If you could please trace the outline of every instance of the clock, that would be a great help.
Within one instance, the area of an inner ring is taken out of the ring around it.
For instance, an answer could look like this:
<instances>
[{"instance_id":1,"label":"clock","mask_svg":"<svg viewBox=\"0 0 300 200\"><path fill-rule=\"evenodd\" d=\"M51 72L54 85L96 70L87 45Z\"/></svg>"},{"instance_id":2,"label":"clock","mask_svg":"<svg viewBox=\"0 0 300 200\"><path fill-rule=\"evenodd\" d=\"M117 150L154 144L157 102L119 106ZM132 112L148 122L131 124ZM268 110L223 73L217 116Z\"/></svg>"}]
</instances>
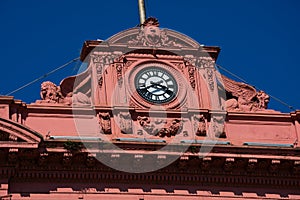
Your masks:
<instances>
[{"instance_id":1,"label":"clock","mask_svg":"<svg viewBox=\"0 0 300 200\"><path fill-rule=\"evenodd\" d=\"M137 92L142 98L151 103L159 104L171 102L176 96L178 91L178 86L176 80L169 71L166 70L160 67L153 65L155 66L149 66L145 68L143 68L136 74L134 82L135 82L135 87Z\"/></svg>"}]
</instances>

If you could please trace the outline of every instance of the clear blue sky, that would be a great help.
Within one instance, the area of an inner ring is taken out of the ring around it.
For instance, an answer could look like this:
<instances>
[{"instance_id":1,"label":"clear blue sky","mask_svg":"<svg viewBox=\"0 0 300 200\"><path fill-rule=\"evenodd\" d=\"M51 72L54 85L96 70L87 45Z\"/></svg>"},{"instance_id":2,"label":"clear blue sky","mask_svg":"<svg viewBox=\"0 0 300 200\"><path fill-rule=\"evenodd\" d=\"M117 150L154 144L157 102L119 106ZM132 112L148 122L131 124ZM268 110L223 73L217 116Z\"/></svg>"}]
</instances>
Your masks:
<instances>
[{"instance_id":1,"label":"clear blue sky","mask_svg":"<svg viewBox=\"0 0 300 200\"><path fill-rule=\"evenodd\" d=\"M281 99L294 107L300 109L299 77L300 73L299 57L300 35L300 0L294 0L181 0L146 0L147 16L154 16L158 18L162 27L172 29L188 35L202 44L222 47L217 63L242 77L250 83ZM5 94L44 74L74 58L78 57L84 40L106 39L118 32L136 26L139 22L137 0L87 0L83 1L73 0L0 0L0 24L1 28L0 35L1 46L0 51L1 65L0 94ZM38 98L41 81L21 91L14 94L15 98L20 99L28 103L33 102ZM48 77L44 81L49 80L57 84L64 78L77 72L79 66L75 64L68 67L63 70ZM271 98L270 108L287 112L291 111Z\"/></svg>"}]
</instances>

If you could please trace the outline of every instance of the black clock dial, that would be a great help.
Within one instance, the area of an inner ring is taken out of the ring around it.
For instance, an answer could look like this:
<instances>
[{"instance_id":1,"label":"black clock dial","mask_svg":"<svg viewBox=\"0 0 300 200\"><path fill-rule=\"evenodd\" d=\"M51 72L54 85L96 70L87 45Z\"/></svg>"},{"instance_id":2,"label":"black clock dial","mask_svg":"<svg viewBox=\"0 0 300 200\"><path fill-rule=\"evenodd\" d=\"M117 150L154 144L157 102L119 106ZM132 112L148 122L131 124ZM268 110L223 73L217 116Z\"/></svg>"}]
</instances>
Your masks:
<instances>
[{"instance_id":1,"label":"black clock dial","mask_svg":"<svg viewBox=\"0 0 300 200\"><path fill-rule=\"evenodd\" d=\"M143 69L139 72L138 73L135 78L135 84L138 94L146 100L152 103L165 103L170 101L173 100L177 93L178 87L176 81L172 75L167 71L159 67L148 67Z\"/></svg>"}]
</instances>

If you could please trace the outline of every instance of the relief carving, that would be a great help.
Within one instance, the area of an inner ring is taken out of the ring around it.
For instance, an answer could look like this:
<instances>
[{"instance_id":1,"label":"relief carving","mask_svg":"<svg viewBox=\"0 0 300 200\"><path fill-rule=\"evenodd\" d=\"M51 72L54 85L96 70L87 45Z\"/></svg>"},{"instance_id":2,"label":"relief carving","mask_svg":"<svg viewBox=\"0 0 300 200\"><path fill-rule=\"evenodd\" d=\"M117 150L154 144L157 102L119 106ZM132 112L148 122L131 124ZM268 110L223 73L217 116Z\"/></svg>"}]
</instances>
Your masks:
<instances>
[{"instance_id":1,"label":"relief carving","mask_svg":"<svg viewBox=\"0 0 300 200\"><path fill-rule=\"evenodd\" d=\"M152 121L149 117L144 117L138 116L138 118L137 118L139 123L148 134L161 137L169 137L174 136L178 134L182 131L183 125L183 123L181 119L175 119L170 122L171 123L167 123L167 121L163 119L156 119Z\"/></svg>"},{"instance_id":2,"label":"relief carving","mask_svg":"<svg viewBox=\"0 0 300 200\"><path fill-rule=\"evenodd\" d=\"M179 70L183 72L184 68L185 68L185 64L182 62L175 62L171 63L174 64Z\"/></svg>"},{"instance_id":3,"label":"relief carving","mask_svg":"<svg viewBox=\"0 0 300 200\"><path fill-rule=\"evenodd\" d=\"M211 124L213 132L215 137L222 138L226 138L225 129L225 124L224 126L225 120L225 116L212 116L211 123L213 124Z\"/></svg>"},{"instance_id":4,"label":"relief carving","mask_svg":"<svg viewBox=\"0 0 300 200\"><path fill-rule=\"evenodd\" d=\"M259 91L257 92L255 88L247 84L239 82L237 82L228 78L227 77L222 75L222 79L224 84L227 96L226 107L228 111L259 111L267 109L267 106L269 102L270 98L264 91Z\"/></svg>"},{"instance_id":5,"label":"relief carving","mask_svg":"<svg viewBox=\"0 0 300 200\"><path fill-rule=\"evenodd\" d=\"M122 71L123 68L123 64L121 63L116 63L117 77L118 85L121 86L123 82Z\"/></svg>"},{"instance_id":6,"label":"relief carving","mask_svg":"<svg viewBox=\"0 0 300 200\"><path fill-rule=\"evenodd\" d=\"M168 37L167 32L164 30L159 29L159 23L157 19L152 17L149 17L143 24L143 29L141 29L138 35L133 39L128 42L129 45L140 46L145 46L166 47L182 47L182 45L177 43L176 42L176 41Z\"/></svg>"},{"instance_id":7,"label":"relief carving","mask_svg":"<svg viewBox=\"0 0 300 200\"><path fill-rule=\"evenodd\" d=\"M131 116L129 112L120 112L119 115L119 126L121 130L122 133L125 134L132 134L132 120Z\"/></svg>"},{"instance_id":8,"label":"relief carving","mask_svg":"<svg viewBox=\"0 0 300 200\"><path fill-rule=\"evenodd\" d=\"M111 134L111 121L109 112L100 112L99 115L99 122L101 129L100 133L101 132L103 134Z\"/></svg>"},{"instance_id":9,"label":"relief carving","mask_svg":"<svg viewBox=\"0 0 300 200\"><path fill-rule=\"evenodd\" d=\"M106 68L115 61L115 59L119 58L122 54L122 52L103 52L100 54L95 54L91 56L92 58L93 63L94 63L96 68L97 74L97 75L98 84L101 88L103 84L103 74Z\"/></svg>"},{"instance_id":10,"label":"relief carving","mask_svg":"<svg viewBox=\"0 0 300 200\"><path fill-rule=\"evenodd\" d=\"M195 78L194 71L195 73L195 68L193 66L189 66L188 69L189 77L189 81L192 88L195 89L195 82L196 84Z\"/></svg>"},{"instance_id":11,"label":"relief carving","mask_svg":"<svg viewBox=\"0 0 300 200\"><path fill-rule=\"evenodd\" d=\"M205 119L203 115L195 115L193 118L194 130L197 136L206 136L206 124Z\"/></svg>"},{"instance_id":12,"label":"relief carving","mask_svg":"<svg viewBox=\"0 0 300 200\"><path fill-rule=\"evenodd\" d=\"M211 91L215 90L214 89L214 83L213 74L213 70L209 68L207 70L206 68L207 80L208 84Z\"/></svg>"},{"instance_id":13,"label":"relief carving","mask_svg":"<svg viewBox=\"0 0 300 200\"><path fill-rule=\"evenodd\" d=\"M196 66L199 66L201 68L208 69L206 68L214 69L214 61L210 58L206 58L202 57L197 61L200 62L195 64L199 64Z\"/></svg>"}]
</instances>

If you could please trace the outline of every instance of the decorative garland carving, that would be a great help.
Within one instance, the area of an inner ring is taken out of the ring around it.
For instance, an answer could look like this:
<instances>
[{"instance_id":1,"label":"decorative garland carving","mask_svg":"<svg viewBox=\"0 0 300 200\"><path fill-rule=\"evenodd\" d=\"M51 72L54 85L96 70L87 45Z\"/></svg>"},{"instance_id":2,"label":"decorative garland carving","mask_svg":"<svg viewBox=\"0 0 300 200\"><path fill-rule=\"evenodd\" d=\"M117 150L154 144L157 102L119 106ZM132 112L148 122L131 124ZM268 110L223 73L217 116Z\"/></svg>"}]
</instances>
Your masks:
<instances>
[{"instance_id":1,"label":"decorative garland carving","mask_svg":"<svg viewBox=\"0 0 300 200\"><path fill-rule=\"evenodd\" d=\"M99 122L101 129L101 133L106 134L111 134L111 121L109 112L101 112L97 115L99 115Z\"/></svg>"},{"instance_id":2,"label":"decorative garland carving","mask_svg":"<svg viewBox=\"0 0 300 200\"><path fill-rule=\"evenodd\" d=\"M174 136L178 134L182 131L183 125L183 123L181 119L174 119L168 124L166 120L164 119L156 119L152 121L151 121L149 117L144 117L138 116L138 118L137 119L139 123L148 134L161 137L169 137Z\"/></svg>"}]
</instances>

